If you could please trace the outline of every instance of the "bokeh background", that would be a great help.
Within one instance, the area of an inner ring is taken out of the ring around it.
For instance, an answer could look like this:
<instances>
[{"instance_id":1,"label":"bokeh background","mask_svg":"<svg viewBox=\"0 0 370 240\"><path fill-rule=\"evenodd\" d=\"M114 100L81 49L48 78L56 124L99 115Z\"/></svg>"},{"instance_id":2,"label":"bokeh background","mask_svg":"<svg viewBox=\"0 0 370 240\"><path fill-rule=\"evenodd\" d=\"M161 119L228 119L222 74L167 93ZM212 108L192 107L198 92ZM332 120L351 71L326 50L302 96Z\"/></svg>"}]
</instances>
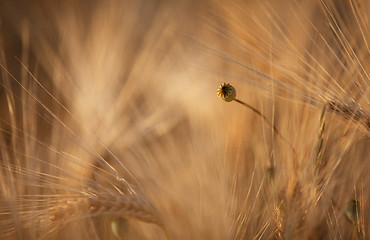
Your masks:
<instances>
[{"instance_id":1,"label":"bokeh background","mask_svg":"<svg viewBox=\"0 0 370 240\"><path fill-rule=\"evenodd\" d=\"M10 1L0 0L0 62L1 66L0 107L0 163L0 239L166 239L166 233L170 239L368 239L370 234L369 119L369 2L360 0L336 1L173 1L169 0L147 1L90 0L66 1ZM136 212L131 215L121 215L109 205L121 197L135 193L145 202L150 203L157 220L148 224ZM235 102L226 103L215 94L222 82L230 82L237 90L237 98L259 110L280 131L278 135L257 113ZM109 203L100 211L76 206L87 199L103 198ZM111 224L119 221L119 235L112 231Z\"/></svg>"}]
</instances>

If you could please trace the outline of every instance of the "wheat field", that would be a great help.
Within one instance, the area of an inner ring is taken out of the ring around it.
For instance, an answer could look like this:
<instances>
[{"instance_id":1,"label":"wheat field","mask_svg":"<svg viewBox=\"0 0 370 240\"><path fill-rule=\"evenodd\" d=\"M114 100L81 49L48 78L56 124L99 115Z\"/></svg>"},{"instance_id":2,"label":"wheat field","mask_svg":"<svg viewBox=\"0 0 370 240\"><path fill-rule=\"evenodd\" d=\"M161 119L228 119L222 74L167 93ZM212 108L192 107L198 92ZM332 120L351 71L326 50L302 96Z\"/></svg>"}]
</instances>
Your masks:
<instances>
[{"instance_id":1,"label":"wheat field","mask_svg":"<svg viewBox=\"0 0 370 240\"><path fill-rule=\"evenodd\" d=\"M243 239L370 239L370 116L369 112L370 70L370 0L252 0L248 1L184 0L68 0L64 1L42 0L0 0L0 239Z\"/></svg>"}]
</instances>

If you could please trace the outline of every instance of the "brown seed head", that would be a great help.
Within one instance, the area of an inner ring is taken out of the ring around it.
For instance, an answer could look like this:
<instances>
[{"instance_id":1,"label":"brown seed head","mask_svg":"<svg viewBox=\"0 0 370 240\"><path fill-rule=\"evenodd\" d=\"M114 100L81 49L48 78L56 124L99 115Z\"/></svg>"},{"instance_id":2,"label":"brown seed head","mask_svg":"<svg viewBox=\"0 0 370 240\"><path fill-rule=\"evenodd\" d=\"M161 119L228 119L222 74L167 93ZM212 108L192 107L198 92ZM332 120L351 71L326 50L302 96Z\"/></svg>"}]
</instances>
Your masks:
<instances>
[{"instance_id":1,"label":"brown seed head","mask_svg":"<svg viewBox=\"0 0 370 240\"><path fill-rule=\"evenodd\" d=\"M217 91L218 96L222 98L224 101L229 102L234 100L236 96L236 91L233 86L228 83L225 83L221 84Z\"/></svg>"}]
</instances>

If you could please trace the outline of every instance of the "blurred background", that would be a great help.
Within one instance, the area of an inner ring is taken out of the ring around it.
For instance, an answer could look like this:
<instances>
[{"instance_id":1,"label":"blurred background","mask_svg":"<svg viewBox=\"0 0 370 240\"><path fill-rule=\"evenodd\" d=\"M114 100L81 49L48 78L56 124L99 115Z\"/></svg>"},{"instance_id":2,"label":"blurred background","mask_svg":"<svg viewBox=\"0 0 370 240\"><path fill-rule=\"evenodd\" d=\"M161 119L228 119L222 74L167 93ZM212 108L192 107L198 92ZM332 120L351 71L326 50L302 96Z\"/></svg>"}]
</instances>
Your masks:
<instances>
[{"instance_id":1,"label":"blurred background","mask_svg":"<svg viewBox=\"0 0 370 240\"><path fill-rule=\"evenodd\" d=\"M369 119L369 2L360 0L336 1L173 1L169 0L147 1L90 0L66 1L0 1L0 129L1 176L0 195L0 239L368 239L370 234ZM280 136L256 113L235 101L228 103L216 96L217 88L224 82L234 85L237 98L259 110L279 130ZM127 196L131 205L120 203L124 214L115 205ZM94 205L91 201L104 199L103 206ZM148 215L154 216L152 221L146 221ZM111 229L116 223L119 233Z\"/></svg>"}]
</instances>

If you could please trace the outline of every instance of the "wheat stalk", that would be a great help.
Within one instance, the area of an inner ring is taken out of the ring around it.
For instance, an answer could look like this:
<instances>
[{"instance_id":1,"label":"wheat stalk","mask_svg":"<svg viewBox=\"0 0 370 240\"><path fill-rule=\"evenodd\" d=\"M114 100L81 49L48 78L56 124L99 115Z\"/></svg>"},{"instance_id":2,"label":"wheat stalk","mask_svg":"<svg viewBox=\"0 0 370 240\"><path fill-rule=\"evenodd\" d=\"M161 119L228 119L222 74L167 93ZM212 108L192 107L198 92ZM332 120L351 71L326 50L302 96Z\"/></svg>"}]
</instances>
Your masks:
<instances>
[{"instance_id":1,"label":"wheat stalk","mask_svg":"<svg viewBox=\"0 0 370 240\"><path fill-rule=\"evenodd\" d=\"M60 221L66 223L82 217L103 216L103 215L119 217L121 219L133 219L154 224L161 228L165 235L166 239L170 239L166 228L158 212L154 206L142 196L135 194L130 195L122 194L118 194L114 195L110 194L100 194L93 197L82 197L73 201L73 200L56 203L54 207L50 207L50 222ZM118 233L113 230L116 235Z\"/></svg>"},{"instance_id":2,"label":"wheat stalk","mask_svg":"<svg viewBox=\"0 0 370 240\"><path fill-rule=\"evenodd\" d=\"M72 187L64 194L25 195L16 195L14 199L9 199L1 202L0 212L0 216L10 215L9 214L13 205L16 210L16 215L19 219L18 224L2 221L0 221L0 227L5 229L0 236L10 236L22 229L28 229L41 237L46 237L55 232L59 231L67 224L74 221L95 216L113 216L121 218L137 220L157 225L162 229L168 240L169 236L160 214L150 201L141 193L128 189L124 192L120 191L119 192L107 189L96 183L93 192L88 189L83 190L77 187L74 193ZM59 184L51 182L52 178L47 181L48 176L41 173L29 171L22 171L16 167L11 171L18 172L19 177L39 179L46 182L43 187L47 191L48 185L52 188L62 188ZM33 228L34 223L39 224L38 228ZM48 226L46 233L42 230ZM31 187L33 184L26 184ZM48 182L53 184L45 184Z\"/></svg>"},{"instance_id":3,"label":"wheat stalk","mask_svg":"<svg viewBox=\"0 0 370 240\"><path fill-rule=\"evenodd\" d=\"M75 216L104 215L112 215L130 219L135 219L146 222L156 224L160 226L163 225L153 205L142 197L134 195L130 196L122 194L110 195L105 194L94 197L81 197L80 199L61 202L56 203L51 213L50 220L54 221L61 220L68 220L68 218Z\"/></svg>"}]
</instances>

